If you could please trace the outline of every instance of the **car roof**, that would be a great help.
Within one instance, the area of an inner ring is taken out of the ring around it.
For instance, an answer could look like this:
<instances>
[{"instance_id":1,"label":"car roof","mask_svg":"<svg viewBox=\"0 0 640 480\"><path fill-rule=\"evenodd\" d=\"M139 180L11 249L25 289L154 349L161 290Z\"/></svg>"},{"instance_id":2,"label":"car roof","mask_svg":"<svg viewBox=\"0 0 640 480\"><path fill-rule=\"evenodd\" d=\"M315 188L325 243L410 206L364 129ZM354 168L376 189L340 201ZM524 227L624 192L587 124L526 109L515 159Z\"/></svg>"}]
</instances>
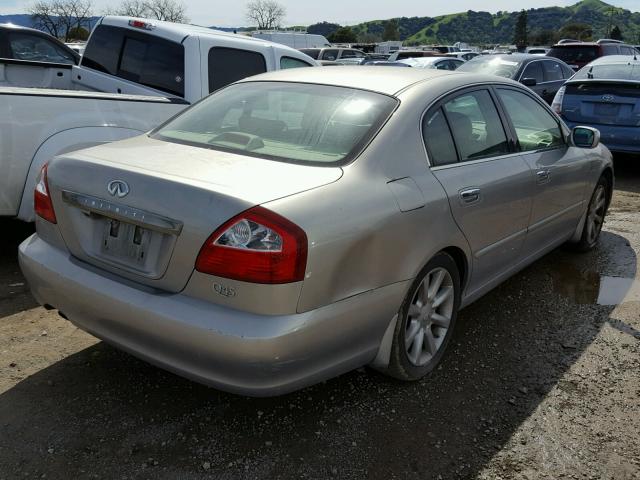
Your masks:
<instances>
[{"instance_id":1,"label":"car roof","mask_svg":"<svg viewBox=\"0 0 640 480\"><path fill-rule=\"evenodd\" d=\"M636 65L640 66L640 53L637 57L637 60L634 60L635 56L633 55L613 55L603 56L596 59L589 63L589 66L593 65L608 64L623 64Z\"/></svg>"},{"instance_id":2,"label":"car roof","mask_svg":"<svg viewBox=\"0 0 640 480\"><path fill-rule=\"evenodd\" d=\"M414 85L435 80L444 76L456 76L457 81L472 75L466 73L433 69L385 68L366 66L345 66L338 68L300 68L281 70L266 73L242 80L238 83L265 81L308 83L351 88L365 90L393 96ZM473 74L469 83L482 82L511 82L506 79L494 76Z\"/></svg>"},{"instance_id":3,"label":"car roof","mask_svg":"<svg viewBox=\"0 0 640 480\"><path fill-rule=\"evenodd\" d=\"M34 32L39 34L46 35L50 36L50 35L43 31L32 28L14 24L12 23L0 23L0 28L6 29L17 30L27 31Z\"/></svg>"},{"instance_id":4,"label":"car roof","mask_svg":"<svg viewBox=\"0 0 640 480\"><path fill-rule=\"evenodd\" d=\"M141 30L146 33L162 37L175 42L180 43L188 36L211 37L221 37L232 38L238 41L253 42L265 45L270 45L289 50L296 50L283 44L272 42L264 39L256 38L246 35L222 31L195 25L169 22L151 19L123 16L104 16L101 22L102 25L121 27L137 31L142 31L129 25L129 21L137 21L148 23L154 27L150 30Z\"/></svg>"}]
</instances>

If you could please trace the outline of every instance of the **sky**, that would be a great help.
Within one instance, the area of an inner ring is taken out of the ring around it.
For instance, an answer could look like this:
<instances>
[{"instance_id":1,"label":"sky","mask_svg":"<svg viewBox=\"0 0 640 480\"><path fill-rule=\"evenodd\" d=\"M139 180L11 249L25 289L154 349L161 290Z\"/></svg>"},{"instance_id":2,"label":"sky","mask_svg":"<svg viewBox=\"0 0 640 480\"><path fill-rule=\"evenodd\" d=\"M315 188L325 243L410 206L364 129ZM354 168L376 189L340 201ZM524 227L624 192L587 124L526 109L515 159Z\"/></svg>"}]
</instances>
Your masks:
<instances>
[{"instance_id":1,"label":"sky","mask_svg":"<svg viewBox=\"0 0 640 480\"><path fill-rule=\"evenodd\" d=\"M359 23L363 21L404 16L435 16L472 10L478 10L494 12L504 10L508 11L553 6L566 6L576 3L578 0L493 0L489 2L480 2L468 0L452 0L433 2L426 0L369 0L365 1L345 0L306 0L279 0L287 12L285 25L306 25L322 21L327 21L347 25ZM187 7L187 12L192 23L207 26L247 26L245 15L247 0L183 0ZM0 14L25 13L33 0L0 0ZM634 11L640 11L640 0L609 0L608 3ZM108 5L113 5L118 0L93 0L96 14L100 14Z\"/></svg>"}]
</instances>

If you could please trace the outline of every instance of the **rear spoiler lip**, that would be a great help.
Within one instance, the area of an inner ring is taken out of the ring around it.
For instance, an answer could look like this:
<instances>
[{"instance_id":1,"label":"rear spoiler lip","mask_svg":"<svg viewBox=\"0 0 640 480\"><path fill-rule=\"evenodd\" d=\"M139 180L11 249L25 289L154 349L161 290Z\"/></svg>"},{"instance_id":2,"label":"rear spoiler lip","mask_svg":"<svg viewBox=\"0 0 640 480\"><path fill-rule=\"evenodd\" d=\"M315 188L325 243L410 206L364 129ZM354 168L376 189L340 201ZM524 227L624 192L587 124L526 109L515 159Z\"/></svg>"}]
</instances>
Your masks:
<instances>
[{"instance_id":1,"label":"rear spoiler lip","mask_svg":"<svg viewBox=\"0 0 640 480\"><path fill-rule=\"evenodd\" d=\"M583 83L604 83L621 84L619 83L634 85L640 85L640 80L609 79L570 79L563 85L567 86L567 85Z\"/></svg>"}]
</instances>

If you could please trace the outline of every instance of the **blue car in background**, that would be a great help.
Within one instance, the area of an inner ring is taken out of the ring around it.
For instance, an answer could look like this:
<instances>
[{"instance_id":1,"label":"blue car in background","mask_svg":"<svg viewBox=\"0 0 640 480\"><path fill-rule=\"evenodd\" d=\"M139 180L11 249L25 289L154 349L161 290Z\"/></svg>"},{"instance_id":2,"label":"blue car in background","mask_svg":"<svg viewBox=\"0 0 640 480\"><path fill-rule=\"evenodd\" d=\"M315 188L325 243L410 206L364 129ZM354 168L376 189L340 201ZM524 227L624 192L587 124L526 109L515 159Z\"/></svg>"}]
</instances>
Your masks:
<instances>
[{"instance_id":1,"label":"blue car in background","mask_svg":"<svg viewBox=\"0 0 640 480\"><path fill-rule=\"evenodd\" d=\"M571 128L578 125L587 125L598 129L601 134L601 142L614 152L640 154L640 56L606 56L595 60L578 71L558 92L551 106Z\"/></svg>"}]
</instances>

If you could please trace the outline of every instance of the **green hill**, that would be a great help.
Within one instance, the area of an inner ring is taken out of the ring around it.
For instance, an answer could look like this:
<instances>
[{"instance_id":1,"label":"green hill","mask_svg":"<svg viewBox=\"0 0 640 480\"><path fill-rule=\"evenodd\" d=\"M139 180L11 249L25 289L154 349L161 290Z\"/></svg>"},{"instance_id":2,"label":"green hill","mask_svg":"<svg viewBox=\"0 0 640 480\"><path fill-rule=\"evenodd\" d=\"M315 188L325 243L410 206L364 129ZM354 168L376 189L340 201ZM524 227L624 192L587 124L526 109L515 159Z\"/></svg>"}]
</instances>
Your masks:
<instances>
[{"instance_id":1,"label":"green hill","mask_svg":"<svg viewBox=\"0 0 640 480\"><path fill-rule=\"evenodd\" d=\"M400 37L407 44L429 44L438 43L449 44L459 41L476 44L512 43L515 24L519 12L498 12L494 14L486 12L470 10L466 12L435 17L396 18L399 27ZM610 24L619 26L625 40L631 43L640 44L640 12L634 12L607 4L599 0L583 0L576 4L568 7L552 7L527 10L528 18L528 31L533 37L543 32L557 32L565 25L575 23L588 24L593 30L593 38L601 38L605 36ZM362 41L380 40L384 29L384 20L377 20L359 24L351 27Z\"/></svg>"}]
</instances>

